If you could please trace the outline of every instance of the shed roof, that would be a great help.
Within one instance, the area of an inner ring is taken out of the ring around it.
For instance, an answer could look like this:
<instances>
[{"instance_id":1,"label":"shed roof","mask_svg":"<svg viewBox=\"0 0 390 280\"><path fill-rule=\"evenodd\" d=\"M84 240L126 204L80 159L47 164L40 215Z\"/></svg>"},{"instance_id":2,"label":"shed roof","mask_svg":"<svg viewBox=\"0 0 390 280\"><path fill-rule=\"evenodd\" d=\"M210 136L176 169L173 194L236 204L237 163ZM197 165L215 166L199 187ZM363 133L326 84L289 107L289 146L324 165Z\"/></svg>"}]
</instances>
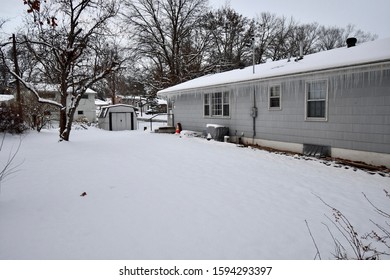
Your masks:
<instances>
[{"instance_id":1,"label":"shed roof","mask_svg":"<svg viewBox=\"0 0 390 280\"><path fill-rule=\"evenodd\" d=\"M287 59L259 64L255 66L255 73L253 73L253 66L242 69L233 70L221 73L207 75L167 88L158 92L158 96L166 97L172 94L182 93L193 89L197 89L243 82L254 80L267 79L275 77L292 75L304 73L353 66L382 62L390 62L390 38L363 43L354 47L347 48L347 46L304 56L303 59L295 61L292 57L289 63Z\"/></svg>"},{"instance_id":2,"label":"shed roof","mask_svg":"<svg viewBox=\"0 0 390 280\"><path fill-rule=\"evenodd\" d=\"M102 107L105 108L112 108L121 107L125 107L133 109L135 108L134 106L126 104L116 104L114 105L110 105Z\"/></svg>"},{"instance_id":3,"label":"shed roof","mask_svg":"<svg viewBox=\"0 0 390 280\"><path fill-rule=\"evenodd\" d=\"M104 101L100 99L95 99L95 105L98 106L107 106L110 104L106 101Z\"/></svg>"}]
</instances>

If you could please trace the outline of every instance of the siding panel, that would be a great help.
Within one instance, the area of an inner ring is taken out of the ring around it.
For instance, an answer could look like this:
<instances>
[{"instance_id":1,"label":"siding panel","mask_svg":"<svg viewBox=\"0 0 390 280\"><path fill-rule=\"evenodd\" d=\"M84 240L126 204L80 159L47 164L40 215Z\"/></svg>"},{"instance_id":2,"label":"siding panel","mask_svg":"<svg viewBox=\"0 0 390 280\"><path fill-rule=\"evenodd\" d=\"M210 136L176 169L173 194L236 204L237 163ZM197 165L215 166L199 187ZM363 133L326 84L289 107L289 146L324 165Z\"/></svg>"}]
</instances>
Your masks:
<instances>
[{"instance_id":1,"label":"siding panel","mask_svg":"<svg viewBox=\"0 0 390 280\"><path fill-rule=\"evenodd\" d=\"M204 118L203 113L203 92L199 91L189 94L178 95L175 100L174 114L176 122L181 122L184 129L204 131L207 123L213 123L228 126L232 135L244 133L246 137L253 137L253 120L249 113L253 105L253 91L256 90L256 105L258 109L258 116L256 120L256 137L261 139L302 144L302 143L328 145L337 148L349 149L385 153L390 153L390 70L384 67L376 69L365 67L361 69L341 70L317 74L309 74L305 76L282 78L276 81L261 81L233 86L229 89L231 93L229 118ZM328 121L305 121L305 81L328 80ZM281 84L281 110L269 110L268 101L268 87L275 84Z\"/></svg>"}]
</instances>

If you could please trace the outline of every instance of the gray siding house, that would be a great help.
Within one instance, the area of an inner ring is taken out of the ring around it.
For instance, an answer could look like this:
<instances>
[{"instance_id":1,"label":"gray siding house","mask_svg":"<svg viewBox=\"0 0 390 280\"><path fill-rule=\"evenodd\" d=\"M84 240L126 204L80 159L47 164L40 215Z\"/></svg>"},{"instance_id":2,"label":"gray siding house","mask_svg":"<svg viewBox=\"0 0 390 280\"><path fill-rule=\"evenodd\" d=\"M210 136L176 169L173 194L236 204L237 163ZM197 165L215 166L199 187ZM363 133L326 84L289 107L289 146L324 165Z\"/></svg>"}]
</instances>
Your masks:
<instances>
[{"instance_id":1,"label":"gray siding house","mask_svg":"<svg viewBox=\"0 0 390 280\"><path fill-rule=\"evenodd\" d=\"M253 144L302 153L305 147L325 147L330 156L390 167L390 38L322 52L302 57L270 62L250 67L205 76L159 91L158 96L167 100L170 105L168 109L173 113L175 122L180 122L185 130L204 131L209 123L229 127L230 139L239 138L244 143Z\"/></svg>"}]
</instances>

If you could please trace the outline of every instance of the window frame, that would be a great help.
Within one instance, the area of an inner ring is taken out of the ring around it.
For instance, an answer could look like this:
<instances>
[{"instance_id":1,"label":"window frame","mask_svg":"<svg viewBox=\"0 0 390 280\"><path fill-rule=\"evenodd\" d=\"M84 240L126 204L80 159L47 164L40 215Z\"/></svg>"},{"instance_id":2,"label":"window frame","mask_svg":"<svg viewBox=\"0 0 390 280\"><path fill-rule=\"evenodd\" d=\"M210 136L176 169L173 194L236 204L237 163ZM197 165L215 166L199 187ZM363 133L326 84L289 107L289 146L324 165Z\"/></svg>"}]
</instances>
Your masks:
<instances>
[{"instance_id":1,"label":"window frame","mask_svg":"<svg viewBox=\"0 0 390 280\"><path fill-rule=\"evenodd\" d=\"M272 84L274 85L270 85L268 89L268 110L282 110L282 89L281 84ZM279 87L279 97L271 96L271 92L274 87ZM271 99L275 99L278 98L279 100L279 105L280 106L276 107L271 106Z\"/></svg>"},{"instance_id":2,"label":"window frame","mask_svg":"<svg viewBox=\"0 0 390 280\"><path fill-rule=\"evenodd\" d=\"M207 94L204 94L203 99L203 115L206 116L210 116L211 110L211 105L210 98L211 98L209 93L205 93Z\"/></svg>"},{"instance_id":3,"label":"window frame","mask_svg":"<svg viewBox=\"0 0 390 280\"><path fill-rule=\"evenodd\" d=\"M203 115L204 117L215 118L230 118L230 103L231 105L230 96L230 91L226 90L218 90L220 91L216 91L204 93L203 98Z\"/></svg>"},{"instance_id":4,"label":"window frame","mask_svg":"<svg viewBox=\"0 0 390 280\"><path fill-rule=\"evenodd\" d=\"M319 80L314 80L306 81L305 84L305 120L308 121L328 121L328 109L329 89L328 80L326 79L321 79ZM315 98L309 99L309 85L316 83L324 83L325 89L325 98ZM324 102L324 107L325 105L324 112L324 116L319 117L317 116L313 116L315 117L308 116L309 112L309 103L311 103L312 102Z\"/></svg>"}]
</instances>

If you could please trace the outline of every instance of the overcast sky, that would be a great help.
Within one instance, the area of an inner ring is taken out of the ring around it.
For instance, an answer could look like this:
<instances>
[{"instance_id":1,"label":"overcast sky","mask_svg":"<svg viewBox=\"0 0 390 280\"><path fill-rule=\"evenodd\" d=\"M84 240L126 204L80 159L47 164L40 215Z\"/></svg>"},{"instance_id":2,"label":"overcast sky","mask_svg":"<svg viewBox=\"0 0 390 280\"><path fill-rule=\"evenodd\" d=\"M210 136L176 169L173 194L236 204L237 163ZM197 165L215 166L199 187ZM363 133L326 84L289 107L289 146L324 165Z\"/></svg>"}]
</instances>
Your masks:
<instances>
[{"instance_id":1,"label":"overcast sky","mask_svg":"<svg viewBox=\"0 0 390 280\"><path fill-rule=\"evenodd\" d=\"M301 23L308 23L317 22L322 25L331 26L345 27L349 24L353 24L358 29L378 35L380 39L390 37L390 0L297 0L209 0L210 5L215 8L223 7L226 3L230 3L230 7L247 17L253 18L262 12L269 12L281 16L292 17L297 21Z\"/></svg>"},{"instance_id":2,"label":"overcast sky","mask_svg":"<svg viewBox=\"0 0 390 280\"><path fill-rule=\"evenodd\" d=\"M233 9L247 17L253 18L262 12L270 12L279 15L291 16L300 23L308 23L317 22L322 25L331 26L345 27L349 24L353 24L359 29L376 34L381 38L386 38L390 37L390 0L323 0L321 1L315 0L221 0L209 0L210 5L217 10L228 2ZM26 8L23 4L23 0L0 0L0 18L7 19L11 21L5 25L7 31L12 32L14 26L21 22L22 18L21 14Z\"/></svg>"}]
</instances>

